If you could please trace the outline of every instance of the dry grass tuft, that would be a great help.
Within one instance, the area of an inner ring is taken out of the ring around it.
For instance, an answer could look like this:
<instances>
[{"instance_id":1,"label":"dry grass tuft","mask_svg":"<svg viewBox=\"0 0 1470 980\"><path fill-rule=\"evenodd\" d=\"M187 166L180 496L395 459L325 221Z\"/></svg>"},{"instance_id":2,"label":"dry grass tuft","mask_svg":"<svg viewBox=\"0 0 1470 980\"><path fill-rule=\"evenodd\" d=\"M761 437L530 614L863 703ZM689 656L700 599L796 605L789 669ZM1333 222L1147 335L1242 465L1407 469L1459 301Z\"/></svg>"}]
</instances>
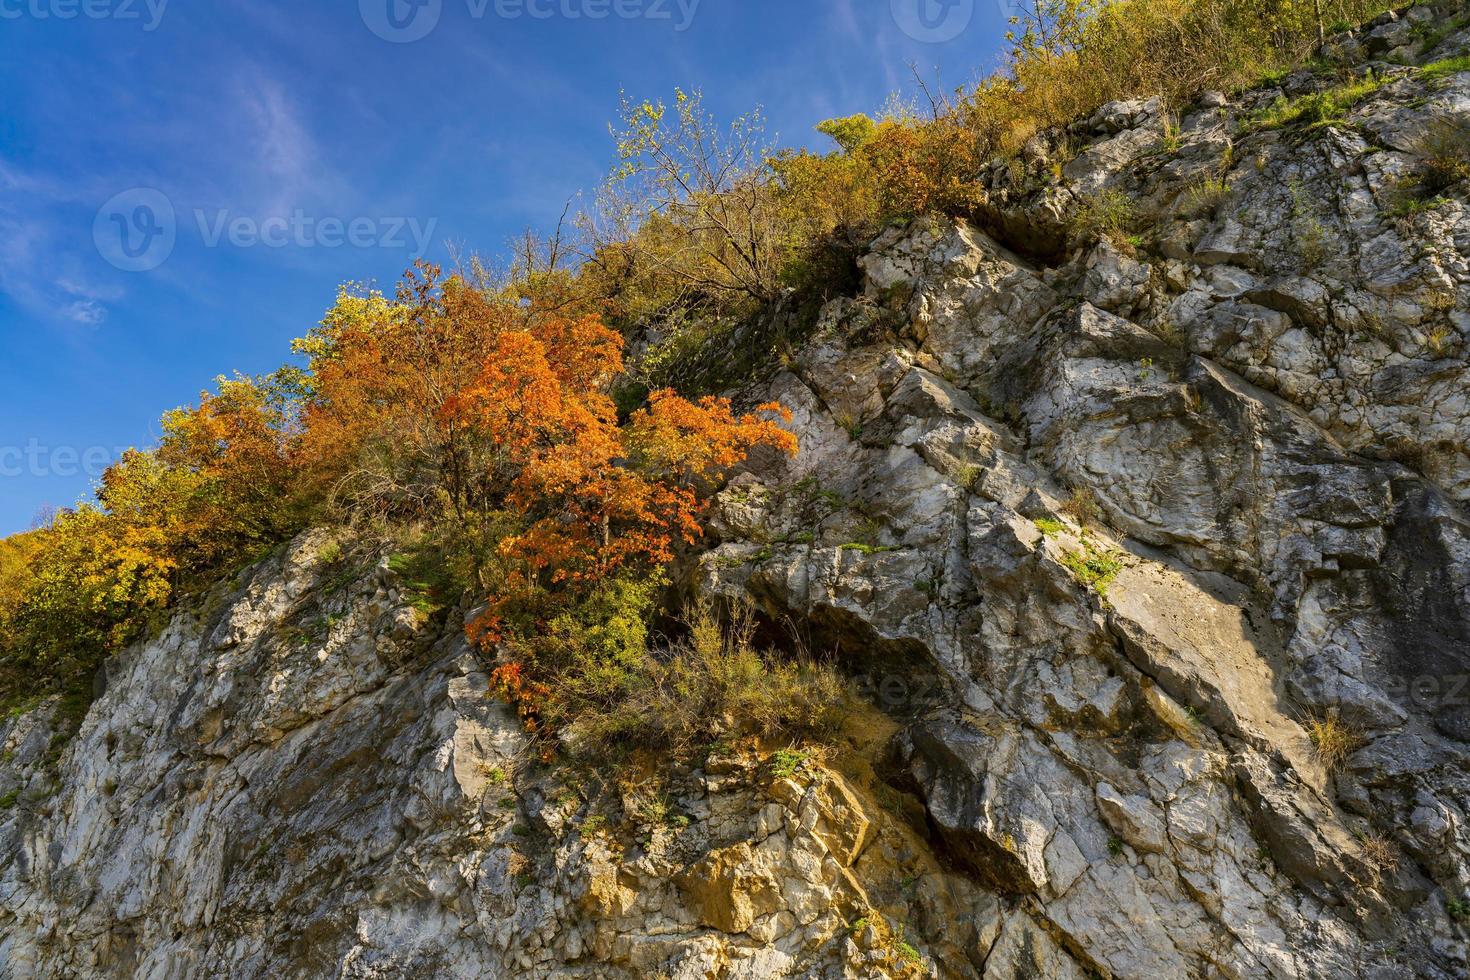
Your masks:
<instances>
[{"instance_id":1,"label":"dry grass tuft","mask_svg":"<svg viewBox=\"0 0 1470 980\"><path fill-rule=\"evenodd\" d=\"M1362 855L1371 872L1372 882L1375 886L1385 878L1394 874L1398 870L1399 860L1397 850L1389 839L1376 833L1370 832L1359 837L1362 848Z\"/></svg>"},{"instance_id":2,"label":"dry grass tuft","mask_svg":"<svg viewBox=\"0 0 1470 980\"><path fill-rule=\"evenodd\" d=\"M1365 744L1365 737L1360 730L1347 725L1334 715L1310 717L1304 725L1318 758L1329 772L1338 772L1350 756Z\"/></svg>"}]
</instances>

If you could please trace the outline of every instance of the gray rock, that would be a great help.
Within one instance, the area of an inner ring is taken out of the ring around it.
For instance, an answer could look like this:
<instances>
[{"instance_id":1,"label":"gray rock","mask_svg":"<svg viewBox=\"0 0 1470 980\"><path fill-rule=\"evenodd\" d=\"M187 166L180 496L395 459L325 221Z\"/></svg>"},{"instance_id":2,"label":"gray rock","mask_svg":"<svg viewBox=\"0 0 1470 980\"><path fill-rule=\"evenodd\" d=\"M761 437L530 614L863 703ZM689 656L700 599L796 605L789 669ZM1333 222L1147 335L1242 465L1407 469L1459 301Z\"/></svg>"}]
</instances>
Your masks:
<instances>
[{"instance_id":1,"label":"gray rock","mask_svg":"<svg viewBox=\"0 0 1470 980\"><path fill-rule=\"evenodd\" d=\"M1389 82L1352 109L1348 124L1285 134L1240 127L1245 113L1326 84L1300 71L1269 91L1205 96L1167 141L1158 101L1113 103L1067 131L1036 135L1019 159L987 168L976 224L928 217L885 232L862 259L863 293L827 305L812 343L750 397L783 401L802 445L795 460L758 459L718 496L710 551L690 560L684 588L750 604L854 670L893 736L846 776L821 764L795 778L773 778L756 752L717 757L672 779L681 822L657 822L628 786L567 787L568 773L526 764L530 747L453 623L422 622L385 564L368 560L345 592L326 590L317 534L252 570L243 585L107 666L105 692L64 751L57 703L0 721L0 973L10 976L876 977L888 974L901 924L927 975L947 977L1460 977L1470 968L1455 910L1470 888L1470 586L1469 215L1461 187L1411 214L1400 205L1430 125L1470 117L1470 74L1434 81L1379 63ZM1074 242L1076 209L1107 191L1127 194L1151 224L1141 243ZM1423 6L1329 43L1325 54L1345 62L1416 51ZM1470 41L1462 28L1436 47L1446 57Z\"/></svg>"}]
</instances>

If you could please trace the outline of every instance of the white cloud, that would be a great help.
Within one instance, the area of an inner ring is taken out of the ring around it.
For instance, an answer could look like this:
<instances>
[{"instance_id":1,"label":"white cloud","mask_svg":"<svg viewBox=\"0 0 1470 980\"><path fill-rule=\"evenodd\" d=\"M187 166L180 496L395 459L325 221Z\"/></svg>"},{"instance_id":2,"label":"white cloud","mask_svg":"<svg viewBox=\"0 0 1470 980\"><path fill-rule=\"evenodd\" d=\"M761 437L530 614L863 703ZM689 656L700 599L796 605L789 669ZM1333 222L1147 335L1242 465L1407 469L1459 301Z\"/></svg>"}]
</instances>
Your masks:
<instances>
[{"instance_id":1,"label":"white cloud","mask_svg":"<svg viewBox=\"0 0 1470 980\"><path fill-rule=\"evenodd\" d=\"M103 322L106 314L94 295L77 281L58 275L58 269L75 266L75 259L69 256L65 243L58 241L50 199L35 193L37 182L7 165L0 164L0 179L7 191L21 187L30 187L26 193L0 202L0 289L26 311L43 319L57 318L90 326Z\"/></svg>"},{"instance_id":2,"label":"white cloud","mask_svg":"<svg viewBox=\"0 0 1470 980\"><path fill-rule=\"evenodd\" d=\"M101 324L106 318L106 310L98 302L91 300L79 300L65 306L62 311L65 317L75 323L85 326L95 326Z\"/></svg>"},{"instance_id":3,"label":"white cloud","mask_svg":"<svg viewBox=\"0 0 1470 980\"><path fill-rule=\"evenodd\" d=\"M834 18L842 32L850 42L859 43L863 40L863 34L859 25L853 0L836 0L831 9Z\"/></svg>"},{"instance_id":4,"label":"white cloud","mask_svg":"<svg viewBox=\"0 0 1470 980\"><path fill-rule=\"evenodd\" d=\"M287 215L294 207L304 207L322 191L323 175L315 140L301 120L295 105L282 85L259 70L251 69L242 77L235 91L240 117L248 123L250 136L246 147L248 154L241 160L247 167L241 176L255 193L264 192L265 199L260 205L266 216Z\"/></svg>"}]
</instances>

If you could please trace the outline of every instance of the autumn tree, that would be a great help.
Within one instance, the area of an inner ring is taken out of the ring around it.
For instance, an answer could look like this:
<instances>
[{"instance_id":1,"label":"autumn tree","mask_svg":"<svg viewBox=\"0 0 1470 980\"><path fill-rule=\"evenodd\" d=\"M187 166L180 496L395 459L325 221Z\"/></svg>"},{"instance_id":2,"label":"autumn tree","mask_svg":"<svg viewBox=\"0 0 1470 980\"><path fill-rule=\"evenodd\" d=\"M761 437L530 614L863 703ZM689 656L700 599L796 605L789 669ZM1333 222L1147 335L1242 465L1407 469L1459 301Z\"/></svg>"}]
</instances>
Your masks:
<instances>
[{"instance_id":1,"label":"autumn tree","mask_svg":"<svg viewBox=\"0 0 1470 980\"><path fill-rule=\"evenodd\" d=\"M722 301L770 302L778 293L782 251L782 234L765 165L773 150L764 133L764 120L758 110L721 127L705 109L701 93L676 90L673 105L623 98L619 124L613 128L618 164L601 194L596 211L582 219L594 261L612 261L622 252L637 270L650 270L665 281L667 291L687 290Z\"/></svg>"},{"instance_id":2,"label":"autumn tree","mask_svg":"<svg viewBox=\"0 0 1470 980\"><path fill-rule=\"evenodd\" d=\"M481 504L479 448L470 441L459 417L442 409L475 375L501 332L519 323L514 305L496 301L432 265L420 264L406 277L392 300L376 292L344 288L320 326L294 345L308 360L301 455L308 482L329 501L356 514L371 512L392 518L422 517L448 511L462 517Z\"/></svg>"},{"instance_id":3,"label":"autumn tree","mask_svg":"<svg viewBox=\"0 0 1470 980\"><path fill-rule=\"evenodd\" d=\"M1005 36L1011 45L1009 56L1014 63L1032 59L1061 57L1077 51L1085 41L1088 26L1098 12L1112 0L1023 0L1009 19L1010 29Z\"/></svg>"},{"instance_id":4,"label":"autumn tree","mask_svg":"<svg viewBox=\"0 0 1470 980\"><path fill-rule=\"evenodd\" d=\"M501 639L503 618L513 607L524 613L627 572L649 576L673 558L676 546L697 542L701 501L725 474L760 444L794 452L794 438L767 418L734 414L727 400L708 398L692 404L669 391L658 392L621 427L605 386L621 366L621 337L591 318L573 322L552 319L539 330L503 333L475 380L445 407L484 443L485 485L522 524L496 547L506 573L502 589L476 630L487 640ZM767 405L759 412L779 412L779 406Z\"/></svg>"},{"instance_id":5,"label":"autumn tree","mask_svg":"<svg viewBox=\"0 0 1470 980\"><path fill-rule=\"evenodd\" d=\"M0 660L4 657L8 640L15 636L14 620L29 592L33 581L32 563L44 547L43 535L38 529L0 539Z\"/></svg>"},{"instance_id":6,"label":"autumn tree","mask_svg":"<svg viewBox=\"0 0 1470 980\"><path fill-rule=\"evenodd\" d=\"M100 660L139 638L181 594L210 585L221 569L272 545L297 527L299 519L286 505L295 433L291 396L276 380L239 378L221 379L215 392L203 394L198 405L169 412L162 421L163 437L155 449L129 451L103 473L94 501L57 514L45 527L5 544L0 571L0 674L0 686L66 690L85 687Z\"/></svg>"},{"instance_id":7,"label":"autumn tree","mask_svg":"<svg viewBox=\"0 0 1470 980\"><path fill-rule=\"evenodd\" d=\"M267 378L218 378L216 392L203 392L197 405L169 412L162 420L163 434L151 463L192 490L192 496L167 513L156 514L154 519L167 522L184 573L189 576L207 575L223 561L271 545L299 528L307 516L292 505L300 426L299 409L300 377L289 369ZM108 512L122 518L148 506L126 465L105 474L99 500Z\"/></svg>"},{"instance_id":8,"label":"autumn tree","mask_svg":"<svg viewBox=\"0 0 1470 980\"><path fill-rule=\"evenodd\" d=\"M486 610L470 624L470 635L483 647L506 655L497 679L529 720L565 718L577 706L611 703L634 681L647 654L644 630L666 564L700 538L703 503L726 475L759 446L794 453L795 438L776 424L780 406L768 405L738 416L728 400L713 398L692 402L660 390L622 425L606 387L622 368L622 337L591 316L573 320L552 316L495 336L476 376L441 408L476 447L479 506L493 510L499 535L486 559L493 567Z\"/></svg>"},{"instance_id":9,"label":"autumn tree","mask_svg":"<svg viewBox=\"0 0 1470 980\"><path fill-rule=\"evenodd\" d=\"M412 274L395 297L345 292L319 328L297 346L309 356L300 453L306 480L324 486L345 512L439 522L458 545L472 544L474 578L490 599L489 611L473 625L476 638L487 644L520 643L572 609L606 601L611 592L652 597L641 584L655 579L680 548L698 540L702 503L728 471L759 445L791 452L795 441L769 417L775 405L741 416L723 399L688 402L668 390L655 393L623 423L608 390L623 370L624 337L593 314L566 315L550 304L527 304L426 266ZM531 678L547 666L528 656L524 675Z\"/></svg>"},{"instance_id":10,"label":"autumn tree","mask_svg":"<svg viewBox=\"0 0 1470 980\"><path fill-rule=\"evenodd\" d=\"M164 608L173 594L173 579L177 566L170 554L167 528L142 522L116 520L97 507L85 506L63 514L43 533L43 547L31 566L32 577L21 605L11 620L5 668L11 672L34 672L53 681L59 689L83 682L101 659L141 635L151 613Z\"/></svg>"}]
</instances>

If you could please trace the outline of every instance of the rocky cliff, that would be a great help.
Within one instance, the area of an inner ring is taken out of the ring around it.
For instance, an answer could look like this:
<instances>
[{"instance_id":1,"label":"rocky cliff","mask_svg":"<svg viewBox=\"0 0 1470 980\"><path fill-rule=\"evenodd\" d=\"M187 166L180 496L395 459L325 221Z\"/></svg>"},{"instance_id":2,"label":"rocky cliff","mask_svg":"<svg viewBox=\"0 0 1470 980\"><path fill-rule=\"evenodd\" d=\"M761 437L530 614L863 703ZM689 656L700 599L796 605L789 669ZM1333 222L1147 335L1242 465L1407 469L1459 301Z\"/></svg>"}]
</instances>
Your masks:
<instances>
[{"instance_id":1,"label":"rocky cliff","mask_svg":"<svg viewBox=\"0 0 1470 980\"><path fill-rule=\"evenodd\" d=\"M829 751L713 746L706 760L648 778L540 764L462 638L456 612L425 617L381 553L340 550L319 532L256 566L108 667L103 692L70 742L54 702L0 723L0 971L9 976L594 977L1464 977L1470 894L1470 473L1467 365L1470 331L1470 219L1461 188L1410 199L1431 135L1470 127L1470 73L1412 67L1465 52L1470 35L1440 31L1441 15L1418 7L1331 43L1338 65L1373 61L1380 83L1343 110L1270 126L1260 120L1340 82L1306 70L1260 92L1208 96L1177 119L1150 102L1115 104L983 175L989 202L975 224L929 219L887 232L862 260L863 293L827 304L809 344L753 395L792 407L801 455L750 467L719 498L712 549L688 573L688 588L746 603L842 662L874 705ZM1129 216L1098 214L1126 199Z\"/></svg>"}]
</instances>

